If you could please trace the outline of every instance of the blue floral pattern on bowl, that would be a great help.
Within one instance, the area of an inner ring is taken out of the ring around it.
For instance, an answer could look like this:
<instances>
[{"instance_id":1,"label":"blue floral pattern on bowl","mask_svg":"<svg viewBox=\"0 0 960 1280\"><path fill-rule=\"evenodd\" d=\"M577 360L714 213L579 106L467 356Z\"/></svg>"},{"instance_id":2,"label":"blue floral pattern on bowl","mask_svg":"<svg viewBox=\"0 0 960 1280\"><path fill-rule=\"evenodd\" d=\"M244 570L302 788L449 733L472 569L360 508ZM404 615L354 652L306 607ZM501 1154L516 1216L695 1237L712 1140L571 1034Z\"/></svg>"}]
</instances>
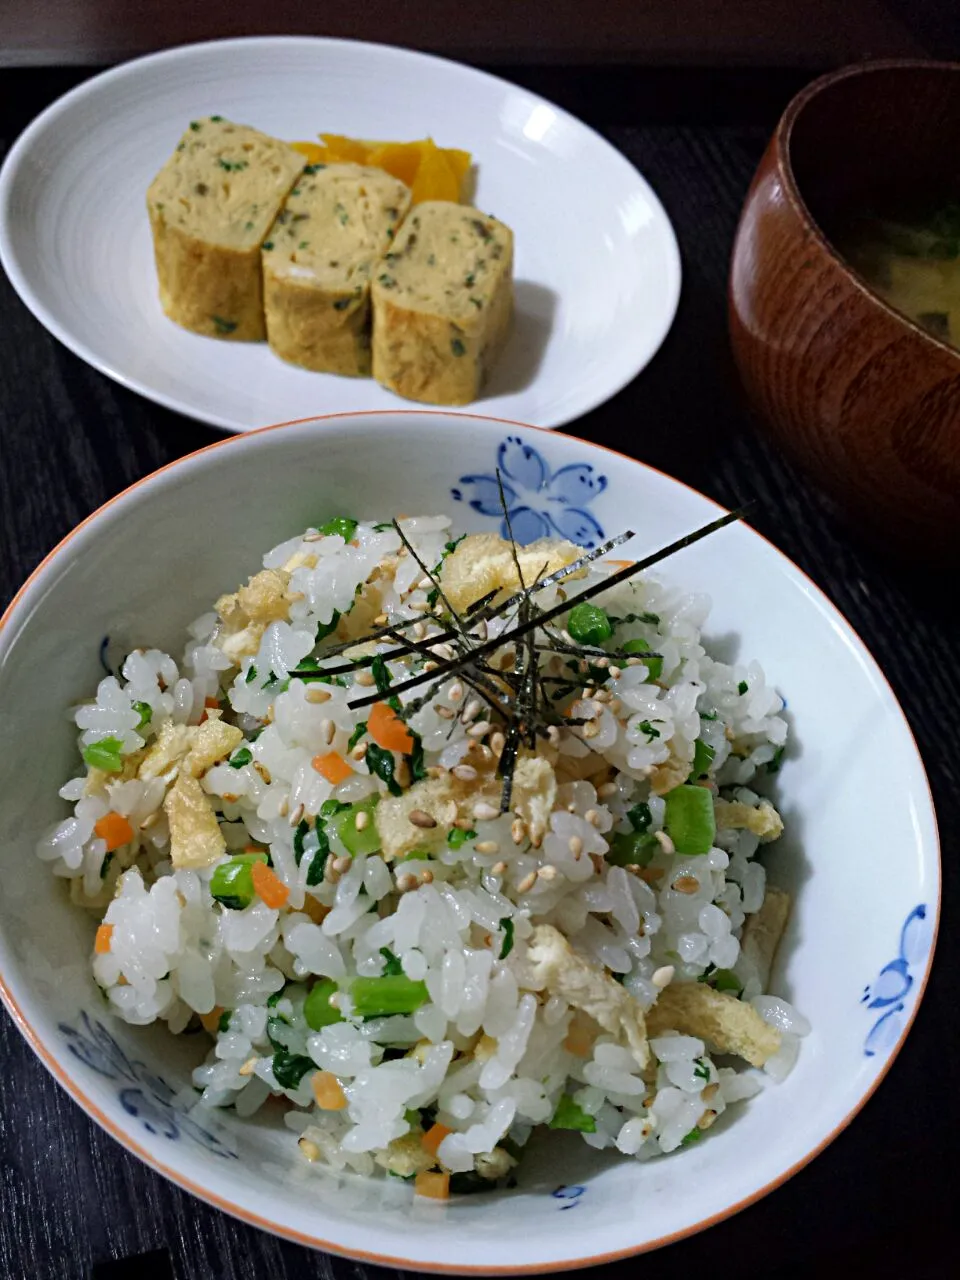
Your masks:
<instances>
[{"instance_id":1,"label":"blue floral pattern on bowl","mask_svg":"<svg viewBox=\"0 0 960 1280\"><path fill-rule=\"evenodd\" d=\"M146 1132L174 1141L184 1135L214 1154L226 1158L238 1158L224 1137L214 1132L212 1125L205 1125L187 1111L171 1086L139 1060L131 1060L104 1025L83 1011L74 1026L61 1022L58 1027L74 1057L105 1078L118 1083L117 1096L125 1111L140 1120Z\"/></svg>"},{"instance_id":2,"label":"blue floral pattern on bowl","mask_svg":"<svg viewBox=\"0 0 960 1280\"><path fill-rule=\"evenodd\" d=\"M881 969L875 981L865 987L861 1001L868 1009L882 1011L868 1032L864 1046L865 1056L870 1057L885 1053L893 1048L900 1037L907 996L914 985L915 977L911 970L928 951L931 939L927 918L927 907L921 903L908 914L901 931L898 955Z\"/></svg>"},{"instance_id":3,"label":"blue floral pattern on bowl","mask_svg":"<svg viewBox=\"0 0 960 1280\"><path fill-rule=\"evenodd\" d=\"M517 436L507 436L498 447L495 466L489 473L464 475L451 493L456 502L466 500L474 510L500 521L501 537L509 537L507 521L504 517L496 473L499 468L513 537L523 546L542 537L562 537L587 548L593 548L604 540L604 531L596 517L586 509L607 487L608 479L587 462L570 464L553 471L540 452Z\"/></svg>"}]
</instances>

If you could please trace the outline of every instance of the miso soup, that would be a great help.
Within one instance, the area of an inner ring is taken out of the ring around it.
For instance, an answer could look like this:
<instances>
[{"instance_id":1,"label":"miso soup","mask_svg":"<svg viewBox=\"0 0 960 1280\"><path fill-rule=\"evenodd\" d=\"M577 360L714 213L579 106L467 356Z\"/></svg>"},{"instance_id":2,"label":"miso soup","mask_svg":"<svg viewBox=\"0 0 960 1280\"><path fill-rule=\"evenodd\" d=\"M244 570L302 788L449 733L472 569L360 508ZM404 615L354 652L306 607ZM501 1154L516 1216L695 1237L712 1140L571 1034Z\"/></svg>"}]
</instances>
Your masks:
<instances>
[{"instance_id":1,"label":"miso soup","mask_svg":"<svg viewBox=\"0 0 960 1280\"><path fill-rule=\"evenodd\" d=\"M960 203L951 202L923 211L901 211L882 215L867 213L851 218L834 234L837 246L848 261L884 300L938 338L960 348Z\"/></svg>"}]
</instances>

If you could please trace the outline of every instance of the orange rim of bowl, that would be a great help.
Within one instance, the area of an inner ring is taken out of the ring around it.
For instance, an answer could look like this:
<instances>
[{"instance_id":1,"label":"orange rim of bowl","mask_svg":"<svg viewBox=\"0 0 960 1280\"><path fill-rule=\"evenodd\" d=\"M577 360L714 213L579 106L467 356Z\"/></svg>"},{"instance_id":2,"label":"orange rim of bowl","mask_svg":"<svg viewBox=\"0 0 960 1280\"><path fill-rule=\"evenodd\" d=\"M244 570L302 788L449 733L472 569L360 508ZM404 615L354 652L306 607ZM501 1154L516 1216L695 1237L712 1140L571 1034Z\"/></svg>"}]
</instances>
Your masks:
<instances>
[{"instance_id":1,"label":"orange rim of bowl","mask_svg":"<svg viewBox=\"0 0 960 1280\"><path fill-rule=\"evenodd\" d=\"M634 1257L686 1239L739 1213L776 1190L818 1156L853 1121L883 1082L913 1026L929 980L939 928L942 893L942 861L938 826L932 794L915 737L890 683L853 626L840 615L865 653L871 658L916 752L930 805L937 859L937 900L934 924L925 972L906 1024L878 1075L854 1106L817 1145L794 1164L756 1190L720 1211L671 1233L634 1246L558 1261L511 1266L497 1265L450 1265L340 1246L329 1240L277 1223L193 1182L189 1177L169 1167L141 1145L92 1101L51 1053L34 1030L0 972L0 996L24 1038L57 1081L101 1128L155 1171L204 1202L258 1228L308 1247L373 1264L450 1275L532 1275L579 1269ZM577 440L564 432L484 415L428 410L370 410L311 416L259 428L215 442L175 459L128 486L81 521L41 560L11 600L0 619L0 636L25 592L76 535L124 497L185 462L217 450L237 446L247 436L258 435L308 423L372 417L457 417ZM648 471L715 506L720 504L674 477L607 446L586 442L589 446ZM835 610L816 584L764 536L748 525L754 535L781 557Z\"/></svg>"},{"instance_id":2,"label":"orange rim of bowl","mask_svg":"<svg viewBox=\"0 0 960 1280\"><path fill-rule=\"evenodd\" d=\"M784 192L807 231L835 264L868 300L898 324L904 327L956 362L960 362L960 351L938 338L892 306L871 288L866 281L844 258L825 234L803 197L794 172L792 156L793 130L801 114L813 99L842 81L879 72L900 70L945 71L960 74L960 63L917 59L880 59L851 65L823 74L799 91L786 107L775 129L772 140L777 152L779 174Z\"/></svg>"}]
</instances>

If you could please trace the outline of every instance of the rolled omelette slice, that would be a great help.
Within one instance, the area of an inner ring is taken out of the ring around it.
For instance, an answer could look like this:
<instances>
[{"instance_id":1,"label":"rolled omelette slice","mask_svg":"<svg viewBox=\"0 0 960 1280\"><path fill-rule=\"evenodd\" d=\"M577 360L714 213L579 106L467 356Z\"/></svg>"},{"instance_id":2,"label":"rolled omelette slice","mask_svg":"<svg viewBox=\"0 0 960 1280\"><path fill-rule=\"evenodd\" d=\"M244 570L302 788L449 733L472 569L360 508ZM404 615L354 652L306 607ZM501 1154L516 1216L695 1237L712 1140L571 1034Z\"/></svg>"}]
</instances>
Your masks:
<instances>
[{"instance_id":1,"label":"rolled omelette slice","mask_svg":"<svg viewBox=\"0 0 960 1280\"><path fill-rule=\"evenodd\" d=\"M379 168L346 163L308 166L275 221L262 250L267 337L272 350L283 359L311 370L357 376L369 375L371 369L370 282L410 205L410 188Z\"/></svg>"},{"instance_id":2,"label":"rolled omelette slice","mask_svg":"<svg viewBox=\"0 0 960 1280\"><path fill-rule=\"evenodd\" d=\"M265 339L260 247L287 195L304 168L304 158L286 144L256 130L213 116L192 121L173 154L148 189L147 198L162 307L169 318L196 333L235 340L256 341Z\"/></svg>"},{"instance_id":3,"label":"rolled omelette slice","mask_svg":"<svg viewBox=\"0 0 960 1280\"><path fill-rule=\"evenodd\" d=\"M373 283L373 377L400 396L433 404L463 405L475 400L508 335L513 309L513 234L506 225L476 209L446 201L426 201L416 206L401 228Z\"/></svg>"}]
</instances>

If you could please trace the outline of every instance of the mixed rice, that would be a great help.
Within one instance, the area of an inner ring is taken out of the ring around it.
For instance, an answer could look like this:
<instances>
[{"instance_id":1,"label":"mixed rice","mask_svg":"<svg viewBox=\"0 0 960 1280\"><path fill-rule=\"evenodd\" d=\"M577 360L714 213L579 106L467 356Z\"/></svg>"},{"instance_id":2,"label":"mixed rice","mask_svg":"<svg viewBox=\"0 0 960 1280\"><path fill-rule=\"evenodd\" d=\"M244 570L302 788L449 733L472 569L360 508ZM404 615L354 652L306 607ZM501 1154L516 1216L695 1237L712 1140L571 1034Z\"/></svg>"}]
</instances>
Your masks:
<instances>
[{"instance_id":1,"label":"mixed rice","mask_svg":"<svg viewBox=\"0 0 960 1280\"><path fill-rule=\"evenodd\" d=\"M245 1117L279 1094L303 1156L336 1169L412 1179L418 1193L438 1198L508 1182L535 1128L576 1129L588 1144L641 1160L698 1141L727 1107L761 1089L761 1073L780 1081L792 1067L807 1020L766 988L787 913L788 896L767 883L757 849L783 831L779 813L764 793L780 767L787 735L782 700L757 666L714 662L700 641L710 602L645 576L618 583L586 605L575 597L625 564L599 558L563 576L582 550L562 541L518 549L492 534L457 538L445 516L378 523L339 518L269 550L258 573L191 625L182 663L154 648L136 648L73 714L85 769L59 791L74 812L41 840L37 851L68 884L73 901L98 917L92 972L113 1011L133 1025L163 1021L175 1035L202 1026L215 1042L193 1077L200 1107L233 1107ZM540 609L572 602L558 624L533 631L543 722L517 749L502 709L519 648L508 640L521 612L495 604L516 594L522 578ZM454 664L464 645L487 643L486 665Z\"/></svg>"}]
</instances>

